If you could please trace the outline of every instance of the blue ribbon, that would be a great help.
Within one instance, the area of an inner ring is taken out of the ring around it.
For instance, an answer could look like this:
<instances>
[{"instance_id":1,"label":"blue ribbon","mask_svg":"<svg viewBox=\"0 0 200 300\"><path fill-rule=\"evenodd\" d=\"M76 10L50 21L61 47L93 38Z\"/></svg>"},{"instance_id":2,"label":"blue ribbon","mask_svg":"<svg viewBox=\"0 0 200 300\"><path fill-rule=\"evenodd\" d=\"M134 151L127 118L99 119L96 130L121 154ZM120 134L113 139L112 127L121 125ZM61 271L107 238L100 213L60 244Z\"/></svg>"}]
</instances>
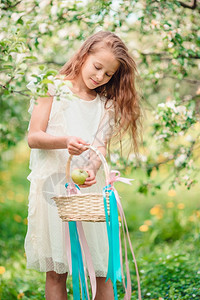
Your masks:
<instances>
[{"instance_id":1,"label":"blue ribbon","mask_svg":"<svg viewBox=\"0 0 200 300\"><path fill-rule=\"evenodd\" d=\"M86 285L83 262L81 248L79 239L78 234L76 222L72 221L70 222L69 223L69 227L71 246L72 267L72 273L73 293L73 298L77 300L80 300L79 278L80 277L82 293L82 299L84 300L88 300Z\"/></svg>"},{"instance_id":2,"label":"blue ribbon","mask_svg":"<svg viewBox=\"0 0 200 300\"><path fill-rule=\"evenodd\" d=\"M122 280L121 270L120 255L119 230L117 203L116 198L114 192L111 188L111 184L103 188L103 196L105 213L107 230L108 239L109 247L109 251L108 268L106 280L111 279L113 285L114 295L114 299L118 300L117 291L117 280L121 282ZM83 262L81 248L77 229L76 222L69 222L69 228L71 244L72 270L73 295L73 299L80 300L79 277L80 277L81 286L82 292L82 300L88 300L88 298L85 279ZM108 211L107 206L106 195L107 191L109 194L110 212L110 216L108 216ZM66 189L68 185L66 182ZM77 185L75 186L80 189Z\"/></svg>"},{"instance_id":3,"label":"blue ribbon","mask_svg":"<svg viewBox=\"0 0 200 300\"><path fill-rule=\"evenodd\" d=\"M76 183L75 185L78 190L80 190L80 188ZM65 185L66 189L67 188L69 184L67 182Z\"/></svg>"},{"instance_id":4,"label":"blue ribbon","mask_svg":"<svg viewBox=\"0 0 200 300\"><path fill-rule=\"evenodd\" d=\"M110 190L111 185L107 185L109 186L104 187L103 192L104 205L106 221L108 239L109 247L109 252L108 269L106 281L110 278L112 282L113 286L115 300L119 299L118 298L117 293L117 281L118 279L121 283L122 277L121 273L120 254L119 232L118 212L117 207L117 203L114 192L111 188ZM106 192L110 193L109 194L110 212L110 217L109 219L108 212L106 198Z\"/></svg>"}]
</instances>

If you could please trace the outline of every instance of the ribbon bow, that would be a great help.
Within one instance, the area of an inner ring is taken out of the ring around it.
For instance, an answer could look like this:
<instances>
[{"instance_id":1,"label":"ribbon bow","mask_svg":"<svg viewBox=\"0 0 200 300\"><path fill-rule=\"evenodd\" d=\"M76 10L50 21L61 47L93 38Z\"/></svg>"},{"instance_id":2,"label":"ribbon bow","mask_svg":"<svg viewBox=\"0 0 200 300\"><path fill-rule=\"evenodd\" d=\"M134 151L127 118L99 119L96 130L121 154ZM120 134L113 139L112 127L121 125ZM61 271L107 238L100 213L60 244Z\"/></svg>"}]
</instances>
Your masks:
<instances>
[{"instance_id":1,"label":"ribbon bow","mask_svg":"<svg viewBox=\"0 0 200 300\"><path fill-rule=\"evenodd\" d=\"M111 185L112 187L113 185L113 183L118 181L131 185L132 183L130 182L136 179L132 179L121 177L120 176L120 172L117 170L111 170L110 174L110 178L109 182Z\"/></svg>"},{"instance_id":2,"label":"ribbon bow","mask_svg":"<svg viewBox=\"0 0 200 300\"><path fill-rule=\"evenodd\" d=\"M75 194L79 194L81 193L80 190L79 186L76 184L69 182L71 183L66 183L65 186L69 195Z\"/></svg>"}]
</instances>

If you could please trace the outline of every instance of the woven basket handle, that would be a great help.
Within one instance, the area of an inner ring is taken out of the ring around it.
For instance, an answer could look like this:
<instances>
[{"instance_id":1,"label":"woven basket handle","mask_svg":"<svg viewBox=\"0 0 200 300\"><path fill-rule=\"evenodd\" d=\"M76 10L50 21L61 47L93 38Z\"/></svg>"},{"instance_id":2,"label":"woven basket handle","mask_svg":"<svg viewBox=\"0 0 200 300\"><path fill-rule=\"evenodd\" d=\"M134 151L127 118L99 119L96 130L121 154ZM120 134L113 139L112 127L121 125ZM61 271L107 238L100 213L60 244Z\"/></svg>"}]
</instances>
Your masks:
<instances>
[{"instance_id":1,"label":"woven basket handle","mask_svg":"<svg viewBox=\"0 0 200 300\"><path fill-rule=\"evenodd\" d=\"M109 177L109 168L105 158L101 152L96 148L90 145L88 146L83 145L97 154L101 161L103 165L105 174L106 181L106 185L110 184L109 183L110 178ZM73 155L70 155L67 162L66 169L66 176L67 182L70 182L70 169L71 161L73 157Z\"/></svg>"}]
</instances>

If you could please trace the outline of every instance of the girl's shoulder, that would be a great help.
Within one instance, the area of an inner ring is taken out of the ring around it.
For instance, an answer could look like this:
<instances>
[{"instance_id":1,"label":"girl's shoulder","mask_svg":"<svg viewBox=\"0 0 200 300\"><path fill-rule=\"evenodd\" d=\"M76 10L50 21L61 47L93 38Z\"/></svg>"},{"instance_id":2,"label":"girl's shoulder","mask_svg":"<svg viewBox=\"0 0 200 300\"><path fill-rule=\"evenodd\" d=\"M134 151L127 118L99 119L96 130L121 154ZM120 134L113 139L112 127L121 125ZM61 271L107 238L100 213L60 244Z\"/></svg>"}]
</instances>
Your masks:
<instances>
[{"instance_id":1,"label":"girl's shoulder","mask_svg":"<svg viewBox=\"0 0 200 300\"><path fill-rule=\"evenodd\" d=\"M62 95L63 93L66 94L71 94L71 92L70 88L72 85L70 81L64 79L64 77L60 75L55 75L57 76L52 77L54 76L49 77L49 78L51 82L49 83L48 84L48 92L49 92L51 96Z\"/></svg>"},{"instance_id":2,"label":"girl's shoulder","mask_svg":"<svg viewBox=\"0 0 200 300\"><path fill-rule=\"evenodd\" d=\"M61 108L65 109L68 105L69 101L67 100L71 100L72 96L72 94L69 88L70 84L70 82L65 81L60 77L51 75L46 78L45 79L47 83L47 95L48 95L54 98L53 99L52 110L60 109ZM25 86L31 91L31 96L29 110L27 111L31 114L32 114L33 108L36 100L40 95L42 92L44 95L42 84L44 74L42 74L38 76L42 80L38 81L35 77ZM58 101L55 100L60 100Z\"/></svg>"}]
</instances>

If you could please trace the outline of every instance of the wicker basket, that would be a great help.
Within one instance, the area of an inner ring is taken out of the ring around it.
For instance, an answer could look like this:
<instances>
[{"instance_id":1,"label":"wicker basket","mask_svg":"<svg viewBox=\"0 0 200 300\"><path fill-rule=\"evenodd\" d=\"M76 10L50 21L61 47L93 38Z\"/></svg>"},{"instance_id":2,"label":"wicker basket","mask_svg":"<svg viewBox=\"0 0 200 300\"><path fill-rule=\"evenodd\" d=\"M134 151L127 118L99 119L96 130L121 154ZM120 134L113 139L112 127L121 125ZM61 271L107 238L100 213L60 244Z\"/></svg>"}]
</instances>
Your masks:
<instances>
[{"instance_id":1,"label":"wicker basket","mask_svg":"<svg viewBox=\"0 0 200 300\"><path fill-rule=\"evenodd\" d=\"M52 197L56 203L58 210L59 215L62 220L67 222L72 221L100 222L105 222L105 215L104 206L103 193L88 193L84 194L73 194L68 196L64 196ZM96 153L100 159L103 165L105 174L106 181L106 185L110 184L109 183L109 169L106 161L104 157L100 151L92 146L88 146L88 149L90 149ZM71 155L67 161L66 170L66 177L68 184L71 180L70 175L70 167L71 161L73 156ZM108 216L110 212L109 199L109 194L110 193L106 192L106 199L108 214Z\"/></svg>"}]
</instances>

